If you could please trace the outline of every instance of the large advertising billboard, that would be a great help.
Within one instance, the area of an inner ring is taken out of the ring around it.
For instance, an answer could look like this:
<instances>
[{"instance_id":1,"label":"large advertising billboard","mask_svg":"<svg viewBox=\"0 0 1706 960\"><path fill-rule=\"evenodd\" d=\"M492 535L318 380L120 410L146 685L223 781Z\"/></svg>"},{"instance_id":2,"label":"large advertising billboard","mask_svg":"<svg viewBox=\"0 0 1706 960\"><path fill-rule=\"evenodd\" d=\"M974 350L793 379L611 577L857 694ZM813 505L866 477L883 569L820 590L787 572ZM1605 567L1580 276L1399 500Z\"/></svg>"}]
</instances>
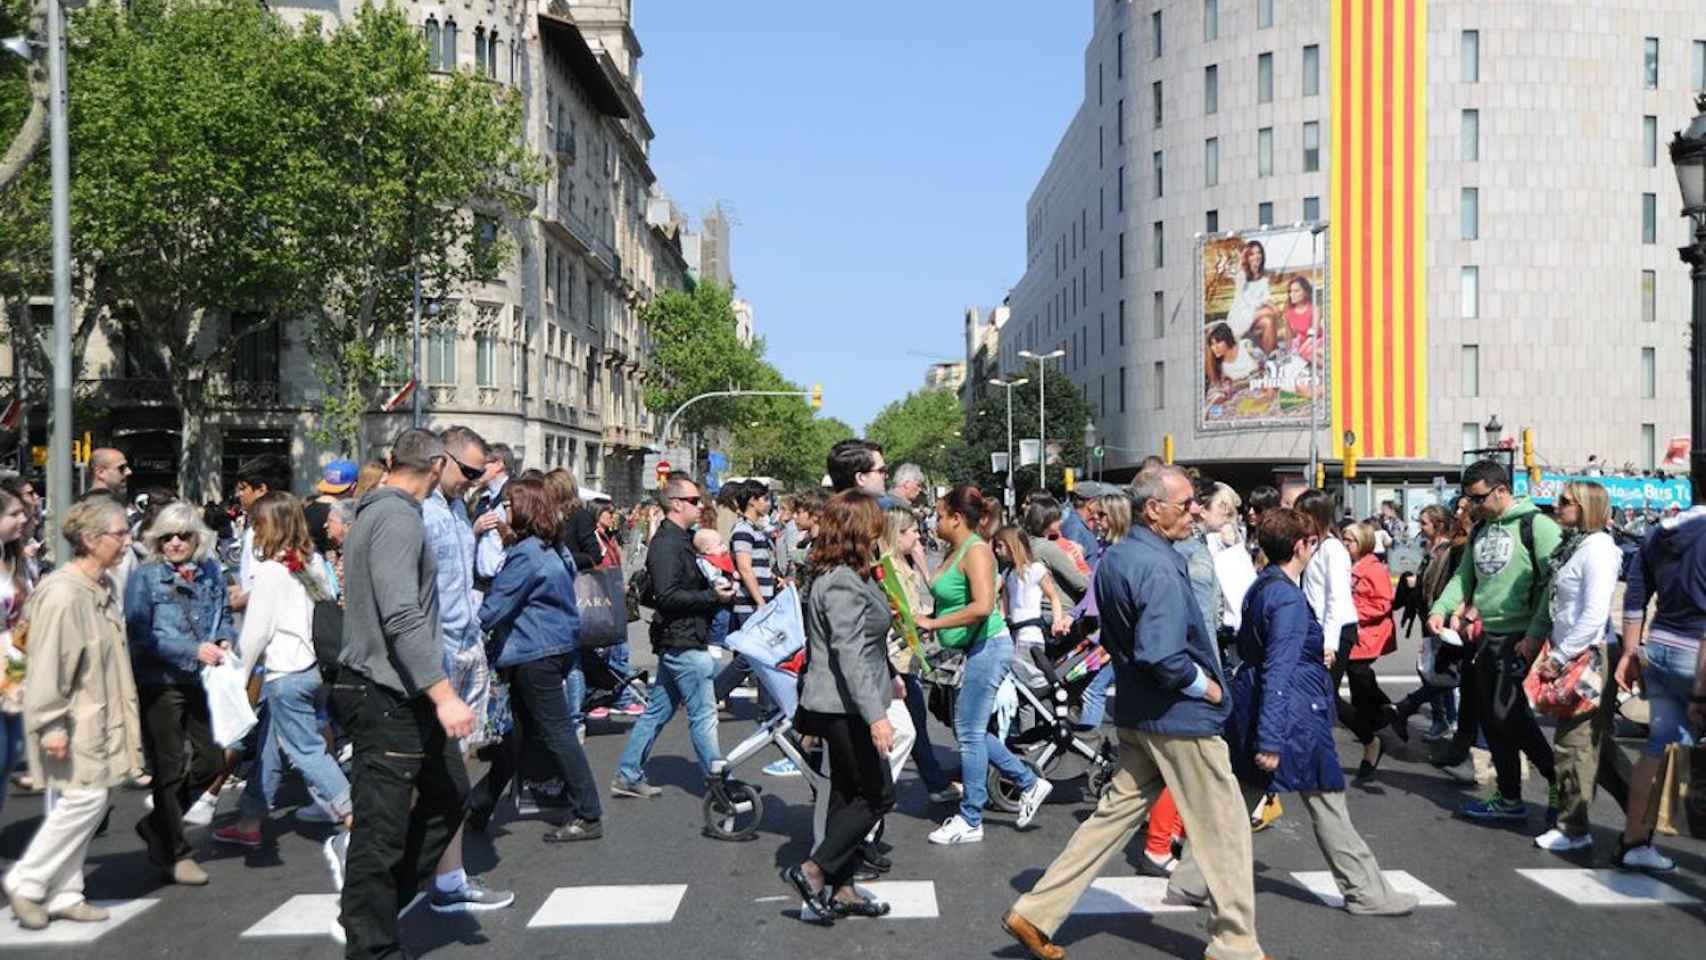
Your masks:
<instances>
[{"instance_id":1,"label":"large advertising billboard","mask_svg":"<svg viewBox=\"0 0 1706 960\"><path fill-rule=\"evenodd\" d=\"M1198 280L1201 353L1199 423L1204 431L1278 427L1308 428L1316 402L1326 411L1329 361L1327 312L1328 248L1326 233L1303 226L1204 236L1198 243Z\"/></svg>"}]
</instances>

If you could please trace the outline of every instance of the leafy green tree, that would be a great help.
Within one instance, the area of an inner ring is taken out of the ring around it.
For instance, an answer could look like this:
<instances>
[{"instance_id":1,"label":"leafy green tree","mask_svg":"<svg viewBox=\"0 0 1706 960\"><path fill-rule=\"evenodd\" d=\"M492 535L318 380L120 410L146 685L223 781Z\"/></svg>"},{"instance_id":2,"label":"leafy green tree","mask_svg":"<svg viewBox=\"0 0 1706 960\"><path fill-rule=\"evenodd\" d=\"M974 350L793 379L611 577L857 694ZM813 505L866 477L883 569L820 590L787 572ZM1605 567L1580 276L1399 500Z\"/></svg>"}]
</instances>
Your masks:
<instances>
[{"instance_id":1,"label":"leafy green tree","mask_svg":"<svg viewBox=\"0 0 1706 960\"><path fill-rule=\"evenodd\" d=\"M0 51L0 144L8 145L0 154L0 195L18 178L47 137L48 84L44 55L27 62ZM45 41L48 0L0 0L0 38L23 36L28 40Z\"/></svg>"},{"instance_id":2,"label":"leafy green tree","mask_svg":"<svg viewBox=\"0 0 1706 960\"><path fill-rule=\"evenodd\" d=\"M645 405L661 422L693 398L707 392L734 389L785 389L780 387L756 386L766 375L767 366L761 362L762 344L747 345L739 339L731 289L703 281L688 291L665 291L643 309L640 321L648 326L655 346L655 361L663 375L650 382L645 392ZM692 404L676 422L685 433L701 432L714 427L733 427L752 419L740 420L745 405L744 401L716 398ZM769 370L770 382L781 382L774 370Z\"/></svg>"},{"instance_id":3,"label":"leafy green tree","mask_svg":"<svg viewBox=\"0 0 1706 960\"><path fill-rule=\"evenodd\" d=\"M941 482L948 478L951 450L958 444L964 423L964 410L956 393L943 389L921 389L883 407L867 428L867 437L883 446L886 460L891 464L917 463L932 481Z\"/></svg>"},{"instance_id":4,"label":"leafy green tree","mask_svg":"<svg viewBox=\"0 0 1706 960\"><path fill-rule=\"evenodd\" d=\"M993 391L971 409L963 434L963 442L951 451L950 468L954 482L975 482L988 494L998 497L1006 484L1006 475L991 470L991 454L1007 451L1007 391ZM1063 469L1083 463L1083 431L1091 416L1090 408L1071 379L1051 368L1045 377L1047 438L1060 446L1059 462L1049 462L1047 476L1050 487L1058 493L1063 489ZM1012 390L1013 460L1018 462L1020 439L1037 437L1038 398L1037 381L1033 374L1030 384ZM1017 468L1014 477L1016 493L1021 501L1037 484L1039 471L1036 464Z\"/></svg>"}]
</instances>

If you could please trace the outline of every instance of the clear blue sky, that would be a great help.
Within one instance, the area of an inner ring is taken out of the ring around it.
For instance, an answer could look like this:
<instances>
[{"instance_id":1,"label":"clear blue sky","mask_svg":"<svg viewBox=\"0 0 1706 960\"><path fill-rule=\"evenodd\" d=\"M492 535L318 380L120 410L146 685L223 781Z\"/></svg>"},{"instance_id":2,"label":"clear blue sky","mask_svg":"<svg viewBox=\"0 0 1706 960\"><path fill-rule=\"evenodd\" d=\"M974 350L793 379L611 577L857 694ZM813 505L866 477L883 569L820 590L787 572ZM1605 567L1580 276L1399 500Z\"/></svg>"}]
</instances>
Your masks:
<instances>
[{"instance_id":1,"label":"clear blue sky","mask_svg":"<svg viewBox=\"0 0 1706 960\"><path fill-rule=\"evenodd\" d=\"M930 359L907 350L963 359L963 309L994 306L1023 275L1025 204L1081 98L1083 51L1091 33L1089 0L864 0L858 3L792 0L637 0L635 15L648 116L654 126L653 165L665 190L695 219L718 198L736 213L731 262L739 294L751 301L771 359L790 380L825 385L825 412L861 429L883 405L920 386Z\"/></svg>"}]
</instances>

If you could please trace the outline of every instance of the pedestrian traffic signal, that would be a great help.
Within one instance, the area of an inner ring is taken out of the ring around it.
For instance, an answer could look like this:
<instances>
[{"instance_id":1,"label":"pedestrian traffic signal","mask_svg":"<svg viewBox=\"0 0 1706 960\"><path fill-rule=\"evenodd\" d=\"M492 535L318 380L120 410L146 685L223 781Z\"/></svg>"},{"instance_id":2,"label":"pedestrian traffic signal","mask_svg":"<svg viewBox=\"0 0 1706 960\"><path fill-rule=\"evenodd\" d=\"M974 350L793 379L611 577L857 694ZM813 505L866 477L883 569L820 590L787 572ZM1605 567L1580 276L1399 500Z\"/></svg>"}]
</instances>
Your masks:
<instances>
[{"instance_id":1,"label":"pedestrian traffic signal","mask_svg":"<svg viewBox=\"0 0 1706 960\"><path fill-rule=\"evenodd\" d=\"M1162 454L1163 463L1170 465L1174 463L1174 441L1172 433L1167 433L1163 435Z\"/></svg>"},{"instance_id":2,"label":"pedestrian traffic signal","mask_svg":"<svg viewBox=\"0 0 1706 960\"><path fill-rule=\"evenodd\" d=\"M821 384L817 384L812 387L810 394L810 405L814 411L821 410L823 402L823 389Z\"/></svg>"}]
</instances>

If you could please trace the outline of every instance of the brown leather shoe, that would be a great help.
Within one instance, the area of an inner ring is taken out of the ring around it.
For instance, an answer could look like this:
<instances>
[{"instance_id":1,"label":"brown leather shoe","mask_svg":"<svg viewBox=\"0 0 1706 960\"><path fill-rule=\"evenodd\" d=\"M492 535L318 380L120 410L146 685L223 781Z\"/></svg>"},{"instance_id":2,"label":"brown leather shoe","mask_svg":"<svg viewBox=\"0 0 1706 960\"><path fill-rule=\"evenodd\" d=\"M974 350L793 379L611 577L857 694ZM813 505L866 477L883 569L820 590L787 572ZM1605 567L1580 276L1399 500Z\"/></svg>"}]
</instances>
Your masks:
<instances>
[{"instance_id":1,"label":"brown leather shoe","mask_svg":"<svg viewBox=\"0 0 1706 960\"><path fill-rule=\"evenodd\" d=\"M1065 950L1054 943L1028 920L1010 909L1001 920L1002 928L1028 951L1035 960L1066 960L1067 954Z\"/></svg>"}]
</instances>

